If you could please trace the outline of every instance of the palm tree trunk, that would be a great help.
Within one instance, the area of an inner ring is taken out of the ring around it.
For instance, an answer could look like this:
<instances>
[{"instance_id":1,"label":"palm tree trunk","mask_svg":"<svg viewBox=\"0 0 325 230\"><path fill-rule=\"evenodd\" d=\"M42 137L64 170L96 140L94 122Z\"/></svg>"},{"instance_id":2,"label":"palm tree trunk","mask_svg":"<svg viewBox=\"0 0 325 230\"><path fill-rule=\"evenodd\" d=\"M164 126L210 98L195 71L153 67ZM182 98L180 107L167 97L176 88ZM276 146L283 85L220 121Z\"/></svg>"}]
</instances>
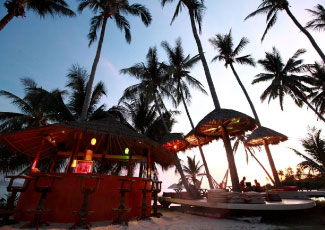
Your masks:
<instances>
[{"instance_id":1,"label":"palm tree trunk","mask_svg":"<svg viewBox=\"0 0 325 230\"><path fill-rule=\"evenodd\" d=\"M201 61L202 62L206 77L210 90L211 95L216 109L220 109L220 105L214 86L212 79L207 62L205 58L201 42L197 32L196 25L195 23L193 10L189 9L189 11L191 22L192 30L197 46Z\"/></svg>"},{"instance_id":2,"label":"palm tree trunk","mask_svg":"<svg viewBox=\"0 0 325 230\"><path fill-rule=\"evenodd\" d=\"M306 98L300 95L299 96L299 97L309 108L313 110L316 115L322 120L325 122L325 118L310 104Z\"/></svg>"},{"instance_id":3,"label":"palm tree trunk","mask_svg":"<svg viewBox=\"0 0 325 230\"><path fill-rule=\"evenodd\" d=\"M325 56L324 54L309 32L302 26L294 16L289 9L289 7L285 7L285 10L286 12L295 24L307 37L311 43L312 45L315 49L322 59L325 64Z\"/></svg>"},{"instance_id":4,"label":"palm tree trunk","mask_svg":"<svg viewBox=\"0 0 325 230\"><path fill-rule=\"evenodd\" d=\"M177 155L177 153L173 153L174 155L175 162L175 166L179 173L183 182L185 188L187 192L191 194L194 197L198 196L197 195L197 191L190 187L186 178L183 171L182 167L180 163L180 161ZM162 113L159 106L156 94L156 92L154 96L154 101L160 117L162 121L164 127L167 134L171 133L170 132L167 126L166 122L163 117Z\"/></svg>"},{"instance_id":5,"label":"palm tree trunk","mask_svg":"<svg viewBox=\"0 0 325 230\"><path fill-rule=\"evenodd\" d=\"M265 168L257 158L255 155L255 154L252 153L250 149L247 148L247 149L250 153L251 155L257 162L262 168L269 178L273 184L275 184L274 180L267 170Z\"/></svg>"},{"instance_id":6,"label":"palm tree trunk","mask_svg":"<svg viewBox=\"0 0 325 230\"><path fill-rule=\"evenodd\" d=\"M268 144L266 140L263 140L263 142L270 164L275 183L275 188L281 188L281 183L275 166L271 153L269 149Z\"/></svg>"},{"instance_id":7,"label":"palm tree trunk","mask_svg":"<svg viewBox=\"0 0 325 230\"><path fill-rule=\"evenodd\" d=\"M198 145L199 149L202 160L206 171L206 173L208 180L210 188L210 189L214 189L213 183L212 180L207 164L202 148L200 142L199 144L199 140L197 137ZM186 104L182 88L180 86L180 91L182 99L183 104L185 108L186 113L191 125L192 129L194 129L195 128L191 117Z\"/></svg>"},{"instance_id":8,"label":"palm tree trunk","mask_svg":"<svg viewBox=\"0 0 325 230\"><path fill-rule=\"evenodd\" d=\"M87 118L87 114L91 98L91 96L92 88L96 71L98 63L99 63L100 56L105 33L107 21L108 18L106 16L103 21L100 38L99 40L95 58L92 67L91 72L87 86L87 88L84 102L80 119L81 121L85 121Z\"/></svg>"},{"instance_id":9,"label":"palm tree trunk","mask_svg":"<svg viewBox=\"0 0 325 230\"><path fill-rule=\"evenodd\" d=\"M236 192L241 192L238 175L235 163L233 152L231 146L228 132L226 127L221 126L219 127L221 131L224 144L226 150L228 163L229 167L232 184L233 189L232 190Z\"/></svg>"},{"instance_id":10,"label":"palm tree trunk","mask_svg":"<svg viewBox=\"0 0 325 230\"><path fill-rule=\"evenodd\" d=\"M192 31L197 44L198 50L204 69L207 80L210 90L211 95L216 109L221 109L220 104L214 87L210 72L205 58L203 50L197 31L195 23L193 9L192 11L189 7L189 12L191 21ZM231 177L233 189L236 191L240 192L240 188L238 176L232 149L227 130L226 129L222 127L223 140L227 155Z\"/></svg>"},{"instance_id":11,"label":"palm tree trunk","mask_svg":"<svg viewBox=\"0 0 325 230\"><path fill-rule=\"evenodd\" d=\"M166 133L170 133L170 132L167 125L165 119L164 121L163 115L159 106L158 100L157 99L156 92L154 96L154 101L160 117L162 121L164 128L166 132Z\"/></svg>"},{"instance_id":12,"label":"palm tree trunk","mask_svg":"<svg viewBox=\"0 0 325 230\"><path fill-rule=\"evenodd\" d=\"M230 64L231 68L236 78L236 79L245 95L247 100L254 115L254 117L258 124L258 126L261 126L261 124L256 111L254 106L247 92L238 75L234 68L233 64L231 62Z\"/></svg>"},{"instance_id":13,"label":"palm tree trunk","mask_svg":"<svg viewBox=\"0 0 325 230\"><path fill-rule=\"evenodd\" d=\"M0 31L12 20L15 15L15 13L13 12L8 12L8 14L1 19L0 24Z\"/></svg>"}]
</instances>

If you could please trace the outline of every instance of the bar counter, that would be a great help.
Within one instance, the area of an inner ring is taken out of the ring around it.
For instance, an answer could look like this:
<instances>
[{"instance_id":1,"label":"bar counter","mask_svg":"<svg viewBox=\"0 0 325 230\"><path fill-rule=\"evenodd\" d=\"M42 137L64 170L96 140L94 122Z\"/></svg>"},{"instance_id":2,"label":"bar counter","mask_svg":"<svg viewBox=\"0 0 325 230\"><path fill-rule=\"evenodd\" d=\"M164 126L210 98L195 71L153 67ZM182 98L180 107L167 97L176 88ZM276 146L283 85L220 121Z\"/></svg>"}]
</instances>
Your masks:
<instances>
[{"instance_id":1,"label":"bar counter","mask_svg":"<svg viewBox=\"0 0 325 230\"><path fill-rule=\"evenodd\" d=\"M90 213L87 218L88 222L113 220L118 215L111 210L114 208L119 208L121 195L120 196L121 181L118 179L129 179L134 181L132 191L125 194L125 207L131 209L130 212L124 213L124 218L128 220L135 217L139 217L141 214L142 194L142 190L144 186L143 178L120 176L116 176L96 174L87 174L104 178L100 180L98 190L89 196L88 205L88 209ZM55 179L51 191L48 193L44 202L44 208L50 210L41 218L49 222L67 223L78 221L78 216L75 212L81 209L84 199L84 195L81 191L82 178L79 177L85 174L67 173L53 173L51 174L62 178L58 179ZM36 209L41 196L41 193L35 191L35 179L33 179L30 184L26 192L22 193L19 198L17 206L17 210L18 210L14 216L15 219L21 221L33 221L33 216L28 210ZM87 187L96 187L97 179L84 179L85 185ZM40 178L39 184L49 185L51 180L50 178ZM146 197L147 205L151 205L151 193L147 193ZM147 208L147 215L150 215L151 209ZM152 183L148 183L147 189L150 189Z\"/></svg>"}]
</instances>

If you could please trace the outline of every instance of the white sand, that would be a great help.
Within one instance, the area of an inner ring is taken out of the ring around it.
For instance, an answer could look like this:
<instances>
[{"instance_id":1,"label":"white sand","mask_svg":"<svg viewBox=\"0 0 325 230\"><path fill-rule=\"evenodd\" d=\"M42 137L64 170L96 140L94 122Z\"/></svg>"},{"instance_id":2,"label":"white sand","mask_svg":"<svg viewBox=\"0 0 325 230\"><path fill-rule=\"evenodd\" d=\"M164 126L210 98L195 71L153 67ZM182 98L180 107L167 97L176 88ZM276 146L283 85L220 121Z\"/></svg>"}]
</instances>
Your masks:
<instances>
[{"instance_id":1,"label":"white sand","mask_svg":"<svg viewBox=\"0 0 325 230\"><path fill-rule=\"evenodd\" d=\"M224 219L215 219L186 214L178 212L163 211L163 216L160 218L153 218L150 220L142 221L138 221L134 220L129 222L129 226L127 228L126 226L110 225L110 221L102 222L97 222L92 224L91 230L141 230L145 229L150 230L220 230L244 230L249 229L264 230L279 229L279 226L268 225L260 223L261 224L252 224L241 221L230 220ZM68 229L72 224L61 224L53 223L47 227L43 227L40 229L51 229L55 230L62 229ZM18 229L22 224L10 226L1 227L0 229L12 230L13 229Z\"/></svg>"}]
</instances>

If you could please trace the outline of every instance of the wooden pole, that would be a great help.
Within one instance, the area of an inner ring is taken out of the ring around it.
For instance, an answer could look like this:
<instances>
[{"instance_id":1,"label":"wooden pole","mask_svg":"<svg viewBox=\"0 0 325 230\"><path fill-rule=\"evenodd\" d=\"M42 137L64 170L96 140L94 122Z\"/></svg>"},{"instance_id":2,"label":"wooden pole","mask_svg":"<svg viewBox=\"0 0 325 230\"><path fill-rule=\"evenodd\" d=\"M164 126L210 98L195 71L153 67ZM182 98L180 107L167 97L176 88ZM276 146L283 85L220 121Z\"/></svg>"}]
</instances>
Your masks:
<instances>
[{"instance_id":1,"label":"wooden pole","mask_svg":"<svg viewBox=\"0 0 325 230\"><path fill-rule=\"evenodd\" d=\"M233 191L238 192L240 192L241 191L239 181L237 170L231 145L227 128L220 126L221 131L224 144L226 150L229 167L231 179L232 183Z\"/></svg>"},{"instance_id":2,"label":"wooden pole","mask_svg":"<svg viewBox=\"0 0 325 230\"><path fill-rule=\"evenodd\" d=\"M41 152L44 144L45 142L45 138L42 138L42 140L38 150L35 158L34 159L33 163L31 167L31 170L34 170L36 168L39 158Z\"/></svg>"},{"instance_id":3,"label":"wooden pole","mask_svg":"<svg viewBox=\"0 0 325 230\"><path fill-rule=\"evenodd\" d=\"M281 188L281 184L276 168L274 163L273 158L270 151L267 140L263 139L263 142L267 155L272 171L275 183L275 188Z\"/></svg>"},{"instance_id":4,"label":"wooden pole","mask_svg":"<svg viewBox=\"0 0 325 230\"><path fill-rule=\"evenodd\" d=\"M58 157L58 155L56 154L51 164L49 171L49 173L52 173L57 159Z\"/></svg>"},{"instance_id":5,"label":"wooden pole","mask_svg":"<svg viewBox=\"0 0 325 230\"><path fill-rule=\"evenodd\" d=\"M67 172L70 173L72 172L72 167L71 167L73 162L77 157L78 152L79 150L80 142L83 136L83 133L81 132L80 131L77 135L77 142L73 151L71 155L70 161L67 169Z\"/></svg>"},{"instance_id":6,"label":"wooden pole","mask_svg":"<svg viewBox=\"0 0 325 230\"><path fill-rule=\"evenodd\" d=\"M150 179L151 179L151 147L148 148L147 163L147 178Z\"/></svg>"},{"instance_id":7,"label":"wooden pole","mask_svg":"<svg viewBox=\"0 0 325 230\"><path fill-rule=\"evenodd\" d=\"M131 175L132 173L132 149L133 151L132 146L133 148L132 143L133 145L132 140L133 139L130 139L129 144L129 154L128 167L128 171L127 176L133 176Z\"/></svg>"}]
</instances>

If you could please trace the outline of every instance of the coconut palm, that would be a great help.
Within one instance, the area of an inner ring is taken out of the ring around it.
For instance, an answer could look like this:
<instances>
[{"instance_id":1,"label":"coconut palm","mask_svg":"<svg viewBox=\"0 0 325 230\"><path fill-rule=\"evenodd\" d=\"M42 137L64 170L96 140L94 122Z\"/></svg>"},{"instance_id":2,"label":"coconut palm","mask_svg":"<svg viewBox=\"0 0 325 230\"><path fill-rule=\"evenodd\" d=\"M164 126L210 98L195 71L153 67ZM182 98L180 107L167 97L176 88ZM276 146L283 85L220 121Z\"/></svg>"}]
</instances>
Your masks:
<instances>
[{"instance_id":1,"label":"coconut palm","mask_svg":"<svg viewBox=\"0 0 325 230\"><path fill-rule=\"evenodd\" d=\"M0 24L0 31L15 17L20 17L25 18L25 9L32 10L38 14L42 19L48 14L52 15L52 16L56 15L63 16L67 16L71 17L76 15L74 12L68 8L68 4L63 0L49 0L45 1L33 0L6 0L4 5L7 10L7 14L1 19Z\"/></svg>"},{"instance_id":2,"label":"coconut palm","mask_svg":"<svg viewBox=\"0 0 325 230\"><path fill-rule=\"evenodd\" d=\"M312 100L311 102L314 104L319 113L323 115L325 112L325 65L316 62L316 63L312 65L308 65L307 68L311 75L310 82L312 86L312 91L313 91L309 96Z\"/></svg>"},{"instance_id":3,"label":"coconut palm","mask_svg":"<svg viewBox=\"0 0 325 230\"><path fill-rule=\"evenodd\" d=\"M212 79L207 62L205 58L201 42L198 33L196 23L198 26L201 33L201 23L203 14L205 7L202 0L179 0L173 17L172 23L178 15L182 8L183 7L187 7L190 17L193 35L197 44L198 50L203 66L210 91L216 110L222 110L214 87ZM226 150L230 171L234 191L240 191L238 175L234 159L230 141L228 133L225 127L221 127L221 131L225 148ZM162 6L164 6L168 2L170 3L175 1L173 0L161 0Z\"/></svg>"},{"instance_id":4,"label":"coconut palm","mask_svg":"<svg viewBox=\"0 0 325 230\"><path fill-rule=\"evenodd\" d=\"M308 131L307 135L308 136L301 140L302 147L303 146L306 153L302 153L294 149L292 149L297 155L305 159L303 162L299 163L298 167L299 166L303 169L308 169L308 170L321 173L323 175L325 175L325 141L324 137L322 137L321 133L322 129L319 129L313 128Z\"/></svg>"},{"instance_id":5,"label":"coconut palm","mask_svg":"<svg viewBox=\"0 0 325 230\"><path fill-rule=\"evenodd\" d=\"M171 23L172 24L178 15L181 11L183 7L187 8L188 12L189 12L192 29L193 35L195 39L197 46L199 54L204 70L209 87L214 104L216 108L220 108L219 100L218 99L213 83L212 79L206 59L204 53L202 45L198 34L197 27L198 25L199 29L199 32L201 32L201 24L205 7L203 3L205 1L201 0L161 0L162 7L163 5L164 7L166 3L171 3L177 1L178 1L176 9L173 17Z\"/></svg>"},{"instance_id":6,"label":"coconut palm","mask_svg":"<svg viewBox=\"0 0 325 230\"><path fill-rule=\"evenodd\" d=\"M100 29L100 36L98 44L96 53L92 67L89 81L87 87L86 95L82 110L81 116L80 120L85 120L87 116L87 112L91 98L91 92L97 66L99 61L105 33L106 29L107 21L112 18L116 23L117 27L125 33L125 38L128 43L132 42L131 41L130 25L128 21L125 16L129 15L138 16L140 17L143 23L147 26L151 23L151 16L147 8L142 5L137 3L130 5L127 0L79 0L80 2L78 9L80 13L87 7L91 9L95 15L91 20L91 24L90 29L88 36L89 42L89 46L95 41L97 40L97 33Z\"/></svg>"},{"instance_id":7,"label":"coconut palm","mask_svg":"<svg viewBox=\"0 0 325 230\"><path fill-rule=\"evenodd\" d=\"M200 165L200 161L196 161L195 156L192 158L188 156L187 157L187 165L183 165L183 171L188 175L186 175L195 187L200 182L197 178L198 174L201 173L202 167L203 169L203 164Z\"/></svg>"},{"instance_id":8,"label":"coconut palm","mask_svg":"<svg viewBox=\"0 0 325 230\"><path fill-rule=\"evenodd\" d=\"M278 14L278 12L284 10L299 29L299 30L305 34L313 46L324 62L325 62L325 55L309 32L302 26L292 13L289 8L289 4L288 0L261 0L261 4L258 6L257 10L248 15L245 19L245 20L258 14L266 14L267 16L267 26L261 40L263 41L266 35L269 30L276 22Z\"/></svg>"},{"instance_id":9,"label":"coconut palm","mask_svg":"<svg viewBox=\"0 0 325 230\"><path fill-rule=\"evenodd\" d=\"M246 98L254 115L254 117L260 127L261 124L254 106L248 94L237 73L234 67L234 63L238 64L249 65L255 67L255 62L251 55L238 56L240 53L249 42L246 37L241 38L239 43L234 50L234 47L232 35L230 30L228 34L223 35L218 33L215 38L208 39L215 49L217 49L218 53L212 60L212 62L219 61L224 61L226 69L229 65L237 81L245 95Z\"/></svg>"},{"instance_id":10,"label":"coconut palm","mask_svg":"<svg viewBox=\"0 0 325 230\"><path fill-rule=\"evenodd\" d=\"M304 103L317 114L318 117L324 121L325 121L324 117L320 114L317 111L308 101L305 93L311 92L311 89L304 84L310 82L308 75L297 75L297 73L301 73L304 69L302 64L304 60L298 59L300 55L306 52L305 50L301 49L297 50L295 54L285 63L283 63L282 59L277 49L274 46L272 53L266 52L265 59L258 60L258 63L263 66L267 73L261 73L255 76L255 78L252 83L253 84L261 82L265 82L272 81L272 82L261 95L260 98L262 102L267 98L269 103L271 99L279 98L281 110L283 110L283 99L286 94L292 97L294 101L297 105L301 107L303 103Z\"/></svg>"},{"instance_id":11,"label":"coconut palm","mask_svg":"<svg viewBox=\"0 0 325 230\"><path fill-rule=\"evenodd\" d=\"M17 108L19 112L0 112L0 119L1 123L0 128L0 132L9 132L18 130L23 128L30 127L39 127L48 124L49 121L55 120L55 114L48 111L48 110L44 104L42 98L35 97L27 94L22 98L10 92L4 90L0 90L0 96L3 96L9 99ZM30 79L24 78L26 79L21 79L21 83L24 85L25 91L32 87L37 87L36 82Z\"/></svg>"},{"instance_id":12,"label":"coconut palm","mask_svg":"<svg viewBox=\"0 0 325 230\"><path fill-rule=\"evenodd\" d=\"M154 48L150 48L146 56L146 63L141 62L136 64L131 67L123 69L120 72L123 74L127 74L132 76L136 78L141 81L140 83L130 86L124 91L123 95L120 100L130 99L136 95L144 94L146 98L150 101L154 101L156 109L157 109L160 119L163 124L166 133L171 133L167 125L160 107L164 107L163 102L161 97L167 97L173 99L173 95L169 92L173 92L172 86L169 82L166 65L158 61L157 50L155 46ZM192 194L196 194L189 186L187 182L178 157L175 153L175 165L177 169L180 174L185 187L188 192Z\"/></svg>"},{"instance_id":13,"label":"coconut palm","mask_svg":"<svg viewBox=\"0 0 325 230\"><path fill-rule=\"evenodd\" d=\"M315 10L307 9L314 17L314 19L308 22L306 26L306 28L310 28L316 30L325 30L325 8L321 5L319 4L313 8L315 8Z\"/></svg>"},{"instance_id":14,"label":"coconut palm","mask_svg":"<svg viewBox=\"0 0 325 230\"><path fill-rule=\"evenodd\" d=\"M162 42L162 46L165 50L167 54L169 61L168 68L169 72L172 76L172 80L176 86L177 92L177 97L178 101L182 101L188 118L193 130L195 128L187 106L186 102L190 102L191 96L188 85L193 87L206 94L202 84L197 80L191 76L189 71L200 59L199 54L191 58L189 54L185 57L183 48L181 43L181 39L179 37L176 41L176 45L173 49L166 41ZM212 189L214 188L212 179L207 165L203 151L200 144L198 145L200 152L206 172L209 183L210 188Z\"/></svg>"}]
</instances>

